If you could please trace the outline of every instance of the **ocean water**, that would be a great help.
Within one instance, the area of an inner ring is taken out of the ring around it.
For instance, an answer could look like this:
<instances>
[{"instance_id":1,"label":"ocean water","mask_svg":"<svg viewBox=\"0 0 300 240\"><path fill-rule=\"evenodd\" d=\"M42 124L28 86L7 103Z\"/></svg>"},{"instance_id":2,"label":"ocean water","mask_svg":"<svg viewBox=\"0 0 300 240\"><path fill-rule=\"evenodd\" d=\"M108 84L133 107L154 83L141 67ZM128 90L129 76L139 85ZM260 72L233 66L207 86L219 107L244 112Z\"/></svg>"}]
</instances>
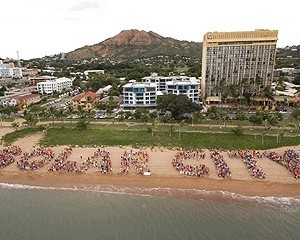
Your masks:
<instances>
[{"instance_id":1,"label":"ocean water","mask_svg":"<svg viewBox=\"0 0 300 240\"><path fill-rule=\"evenodd\" d=\"M173 240L180 239L204 239L253 240L257 239L268 240L284 239L289 240L300 240L300 200L285 198L248 198L228 193L218 192L204 192L177 190L173 192L169 189L117 189L112 187L96 186L81 190L74 188L67 189L39 188L20 185L0 184L0 240L21 239L29 240L56 239L70 240L79 239L124 239L129 240L152 239L168 239Z\"/></svg>"}]
</instances>

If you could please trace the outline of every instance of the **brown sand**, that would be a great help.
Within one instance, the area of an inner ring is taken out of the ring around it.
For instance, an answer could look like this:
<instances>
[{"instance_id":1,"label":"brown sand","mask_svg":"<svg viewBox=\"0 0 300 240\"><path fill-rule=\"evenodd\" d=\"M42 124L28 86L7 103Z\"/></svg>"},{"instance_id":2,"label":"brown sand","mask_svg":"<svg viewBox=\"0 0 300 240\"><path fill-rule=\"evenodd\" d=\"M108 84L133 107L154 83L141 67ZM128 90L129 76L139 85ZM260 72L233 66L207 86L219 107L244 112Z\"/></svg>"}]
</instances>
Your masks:
<instances>
[{"instance_id":1,"label":"brown sand","mask_svg":"<svg viewBox=\"0 0 300 240\"><path fill-rule=\"evenodd\" d=\"M4 169L0 169L0 182L25 184L39 186L45 186L62 187L71 186L110 185L122 187L167 188L178 189L219 190L237 193L248 196L264 196L293 197L300 198L300 180L294 179L292 173L282 166L265 158L258 160L258 164L263 170L267 176L265 180L253 180L246 168L243 164L241 159L229 158L226 152L223 152L224 157L232 172L232 179L219 179L215 168L213 162L210 158L207 149L205 159L199 160L192 159L187 161L190 164L197 164L201 163L207 165L210 169L210 176L201 178L184 176L175 171L171 163L174 156L177 151L160 148L146 149L150 156L148 165L152 172L152 176L138 176L132 168L129 175L123 176L118 175L120 164L120 157L125 150L130 150L130 147L105 147L110 151L111 155L113 170L113 174L102 175L96 168L92 168L83 173L78 173L56 172L52 173L47 171L48 165L36 171L20 171L15 162ZM23 151L28 151L38 145L38 141L42 136L42 132L16 141L13 145L19 145ZM91 156L98 149L94 148L74 148L69 160L80 162ZM65 146L53 147L56 157ZM1 137L6 132L11 131L11 128L0 128ZM287 148L283 148L275 149L276 152L281 153ZM300 149L300 146L296 146L295 149Z\"/></svg>"}]
</instances>

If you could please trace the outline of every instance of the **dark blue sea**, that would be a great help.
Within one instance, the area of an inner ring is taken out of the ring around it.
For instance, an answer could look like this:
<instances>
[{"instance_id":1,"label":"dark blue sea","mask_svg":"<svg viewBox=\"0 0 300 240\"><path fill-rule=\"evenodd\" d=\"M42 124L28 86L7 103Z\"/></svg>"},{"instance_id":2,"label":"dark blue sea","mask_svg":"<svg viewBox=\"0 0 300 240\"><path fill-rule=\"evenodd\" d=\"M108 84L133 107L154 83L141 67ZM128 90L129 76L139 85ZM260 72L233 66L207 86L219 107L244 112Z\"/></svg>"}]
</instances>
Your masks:
<instances>
[{"instance_id":1,"label":"dark blue sea","mask_svg":"<svg viewBox=\"0 0 300 240\"><path fill-rule=\"evenodd\" d=\"M264 198L254 197L250 198L223 192L201 192L178 190L173 192L169 189L119 189L111 187L96 186L83 189L78 189L73 187L62 189L33 187L0 183L0 240L17 240L22 239L27 240L60 239L64 240L87 239L124 239L128 240L155 239L185 240L192 239L214 240L218 239L225 240L254 240L258 239L265 240L300 240L300 200L289 198L276 198L272 197Z\"/></svg>"}]
</instances>

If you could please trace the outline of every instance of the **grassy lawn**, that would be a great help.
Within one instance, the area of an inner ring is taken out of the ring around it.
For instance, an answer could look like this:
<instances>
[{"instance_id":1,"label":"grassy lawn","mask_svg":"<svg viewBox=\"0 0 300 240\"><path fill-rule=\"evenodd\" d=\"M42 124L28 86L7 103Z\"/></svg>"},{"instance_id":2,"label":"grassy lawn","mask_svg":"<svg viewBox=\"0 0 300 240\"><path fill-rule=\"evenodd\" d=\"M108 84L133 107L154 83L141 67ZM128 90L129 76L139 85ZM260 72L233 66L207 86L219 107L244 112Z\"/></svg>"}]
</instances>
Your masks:
<instances>
[{"instance_id":1,"label":"grassy lawn","mask_svg":"<svg viewBox=\"0 0 300 240\"><path fill-rule=\"evenodd\" d=\"M11 144L18 139L44 130L45 128L41 126L37 126L39 127L33 127L21 129L13 132L9 133L2 137L3 142L4 140L5 145L9 145Z\"/></svg>"},{"instance_id":2,"label":"grassy lawn","mask_svg":"<svg viewBox=\"0 0 300 240\"><path fill-rule=\"evenodd\" d=\"M177 66L175 69L175 72L182 73L183 72L187 72L189 69L189 67L185 65L184 67Z\"/></svg>"},{"instance_id":3,"label":"grassy lawn","mask_svg":"<svg viewBox=\"0 0 300 240\"><path fill-rule=\"evenodd\" d=\"M58 128L54 127L49 129L40 143L41 144L46 146L65 145L93 146L94 145L118 146L122 145L143 146L151 146L180 147L188 149L193 148L208 148L231 149L264 149L296 145L300 144L300 137L283 137L280 143L276 143L276 136L264 136L264 144L262 144L262 135L257 135L256 140L254 135L244 135L238 136L231 133L206 133L184 132L181 133L181 139L179 140L179 132L172 132L172 136L169 136L170 132L161 128L154 132L154 136L152 137L152 132L144 128L114 128L111 126L102 126L104 127L91 128L84 130L79 130L72 128Z\"/></svg>"}]
</instances>

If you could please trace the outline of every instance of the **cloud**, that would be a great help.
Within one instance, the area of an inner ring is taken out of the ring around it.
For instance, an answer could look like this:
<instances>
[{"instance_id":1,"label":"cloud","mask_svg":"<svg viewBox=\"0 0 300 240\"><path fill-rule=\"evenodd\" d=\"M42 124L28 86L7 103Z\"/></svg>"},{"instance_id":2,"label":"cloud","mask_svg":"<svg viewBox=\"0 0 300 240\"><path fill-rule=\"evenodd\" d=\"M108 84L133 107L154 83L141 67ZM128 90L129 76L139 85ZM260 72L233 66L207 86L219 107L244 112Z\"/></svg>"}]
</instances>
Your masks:
<instances>
[{"instance_id":1,"label":"cloud","mask_svg":"<svg viewBox=\"0 0 300 240\"><path fill-rule=\"evenodd\" d=\"M71 10L76 11L84 11L90 9L99 9L99 7L100 7L98 2L82 2L70 8Z\"/></svg>"}]
</instances>

